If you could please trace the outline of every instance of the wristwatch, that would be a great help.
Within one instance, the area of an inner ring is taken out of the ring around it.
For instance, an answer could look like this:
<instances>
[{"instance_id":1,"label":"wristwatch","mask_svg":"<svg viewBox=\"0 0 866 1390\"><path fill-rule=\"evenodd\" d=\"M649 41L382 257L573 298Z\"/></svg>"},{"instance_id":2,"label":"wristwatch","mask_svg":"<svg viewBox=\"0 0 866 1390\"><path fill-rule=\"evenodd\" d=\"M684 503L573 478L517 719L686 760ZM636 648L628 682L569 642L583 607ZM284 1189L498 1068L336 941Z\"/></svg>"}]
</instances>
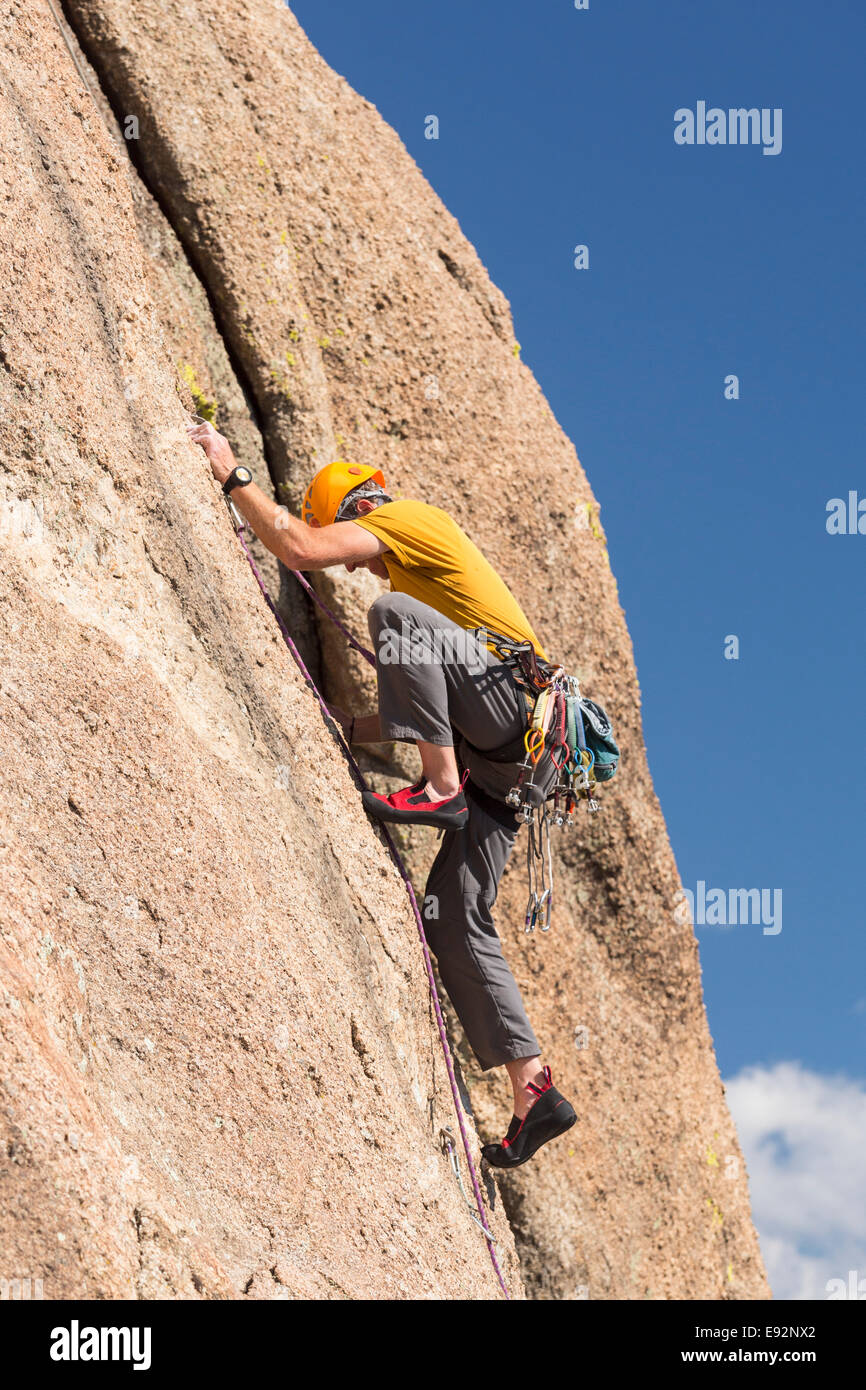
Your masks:
<instances>
[{"instance_id":1,"label":"wristwatch","mask_svg":"<svg viewBox=\"0 0 866 1390\"><path fill-rule=\"evenodd\" d=\"M249 469L241 465L237 465L228 476L222 487L223 495L228 496L235 487L242 487L248 485L253 481L251 473Z\"/></svg>"}]
</instances>

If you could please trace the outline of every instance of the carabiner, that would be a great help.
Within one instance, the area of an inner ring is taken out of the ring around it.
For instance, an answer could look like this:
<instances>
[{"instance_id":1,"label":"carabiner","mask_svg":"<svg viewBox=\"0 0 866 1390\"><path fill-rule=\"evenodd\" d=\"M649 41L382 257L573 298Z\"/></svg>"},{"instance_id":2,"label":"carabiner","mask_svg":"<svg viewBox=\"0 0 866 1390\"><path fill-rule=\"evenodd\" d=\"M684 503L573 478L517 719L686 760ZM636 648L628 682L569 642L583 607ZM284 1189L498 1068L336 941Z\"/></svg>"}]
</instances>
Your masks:
<instances>
[{"instance_id":1,"label":"carabiner","mask_svg":"<svg viewBox=\"0 0 866 1390\"><path fill-rule=\"evenodd\" d=\"M545 921L541 928L542 933L550 931L552 908L552 887L546 889L543 895L545 911Z\"/></svg>"},{"instance_id":2,"label":"carabiner","mask_svg":"<svg viewBox=\"0 0 866 1390\"><path fill-rule=\"evenodd\" d=\"M536 921L540 907L539 896L537 892L533 889L530 893L526 909L524 930L525 934L529 934L535 929Z\"/></svg>"},{"instance_id":3,"label":"carabiner","mask_svg":"<svg viewBox=\"0 0 866 1390\"><path fill-rule=\"evenodd\" d=\"M232 525L237 535L243 528L244 522L229 493L223 494L227 507Z\"/></svg>"},{"instance_id":4,"label":"carabiner","mask_svg":"<svg viewBox=\"0 0 866 1390\"><path fill-rule=\"evenodd\" d=\"M535 766L540 758L543 752L545 744L545 735L543 730L539 728L530 728L523 737L527 755Z\"/></svg>"},{"instance_id":5,"label":"carabiner","mask_svg":"<svg viewBox=\"0 0 866 1390\"><path fill-rule=\"evenodd\" d=\"M554 745L550 750L550 754L551 760L558 771L562 769L567 763L571 756L571 750L566 742L561 742ZM562 756L558 758L557 753L562 749Z\"/></svg>"}]
</instances>

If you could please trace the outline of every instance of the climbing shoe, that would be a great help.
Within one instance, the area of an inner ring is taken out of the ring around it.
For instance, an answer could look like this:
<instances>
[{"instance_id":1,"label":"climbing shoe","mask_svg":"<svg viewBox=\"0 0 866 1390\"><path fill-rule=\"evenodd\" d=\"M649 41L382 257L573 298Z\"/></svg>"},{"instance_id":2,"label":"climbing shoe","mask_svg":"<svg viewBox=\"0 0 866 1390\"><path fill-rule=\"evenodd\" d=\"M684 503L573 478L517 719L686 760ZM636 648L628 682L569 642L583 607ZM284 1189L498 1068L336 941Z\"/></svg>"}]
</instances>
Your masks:
<instances>
[{"instance_id":1,"label":"climbing shoe","mask_svg":"<svg viewBox=\"0 0 866 1390\"><path fill-rule=\"evenodd\" d=\"M552 1084L550 1067L543 1068L545 1080L542 1087L528 1082L527 1089L537 1097L522 1120L514 1114L503 1142L483 1146L482 1155L490 1165L499 1168L514 1168L528 1161L542 1145L566 1131L575 1123L577 1116L572 1106Z\"/></svg>"},{"instance_id":2,"label":"climbing shoe","mask_svg":"<svg viewBox=\"0 0 866 1390\"><path fill-rule=\"evenodd\" d=\"M426 787L426 780L422 779L414 785L400 789L387 797L369 790L363 791L363 804L370 815L379 820L408 824L424 824L446 829L460 829L467 823L469 812L462 786L455 795L439 800L430 800Z\"/></svg>"}]
</instances>

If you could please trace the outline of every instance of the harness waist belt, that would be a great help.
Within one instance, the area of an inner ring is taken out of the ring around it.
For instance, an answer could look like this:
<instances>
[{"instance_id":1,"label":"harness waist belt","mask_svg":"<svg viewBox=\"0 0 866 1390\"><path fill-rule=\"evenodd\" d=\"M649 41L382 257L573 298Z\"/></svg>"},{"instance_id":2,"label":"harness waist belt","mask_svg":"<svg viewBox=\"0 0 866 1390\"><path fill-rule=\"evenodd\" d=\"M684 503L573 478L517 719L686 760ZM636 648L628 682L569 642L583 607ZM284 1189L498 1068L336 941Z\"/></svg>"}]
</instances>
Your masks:
<instances>
[{"instance_id":1,"label":"harness waist belt","mask_svg":"<svg viewBox=\"0 0 866 1390\"><path fill-rule=\"evenodd\" d=\"M473 782L471 778L467 778L463 791L484 810L493 819L504 828L517 830L519 824L514 811L502 801L485 792Z\"/></svg>"},{"instance_id":2,"label":"harness waist belt","mask_svg":"<svg viewBox=\"0 0 866 1390\"><path fill-rule=\"evenodd\" d=\"M464 739L468 746L477 754L490 762L499 763L517 763L521 762L526 753L524 740L525 736L523 732L507 743L491 750L483 750L476 747Z\"/></svg>"}]
</instances>

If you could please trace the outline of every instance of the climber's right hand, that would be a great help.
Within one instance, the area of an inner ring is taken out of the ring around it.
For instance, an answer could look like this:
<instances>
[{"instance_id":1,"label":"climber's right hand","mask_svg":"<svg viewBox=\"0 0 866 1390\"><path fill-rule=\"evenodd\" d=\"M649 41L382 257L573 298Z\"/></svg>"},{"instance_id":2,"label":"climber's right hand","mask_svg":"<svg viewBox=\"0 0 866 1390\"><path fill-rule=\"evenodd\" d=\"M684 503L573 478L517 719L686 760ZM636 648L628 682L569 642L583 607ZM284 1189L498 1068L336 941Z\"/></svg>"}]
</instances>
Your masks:
<instances>
[{"instance_id":1,"label":"climber's right hand","mask_svg":"<svg viewBox=\"0 0 866 1390\"><path fill-rule=\"evenodd\" d=\"M205 451L216 481L221 484L225 482L236 465L236 461L227 438L218 432L210 422L196 423L190 422L187 426L188 435L191 442L199 444Z\"/></svg>"}]
</instances>

